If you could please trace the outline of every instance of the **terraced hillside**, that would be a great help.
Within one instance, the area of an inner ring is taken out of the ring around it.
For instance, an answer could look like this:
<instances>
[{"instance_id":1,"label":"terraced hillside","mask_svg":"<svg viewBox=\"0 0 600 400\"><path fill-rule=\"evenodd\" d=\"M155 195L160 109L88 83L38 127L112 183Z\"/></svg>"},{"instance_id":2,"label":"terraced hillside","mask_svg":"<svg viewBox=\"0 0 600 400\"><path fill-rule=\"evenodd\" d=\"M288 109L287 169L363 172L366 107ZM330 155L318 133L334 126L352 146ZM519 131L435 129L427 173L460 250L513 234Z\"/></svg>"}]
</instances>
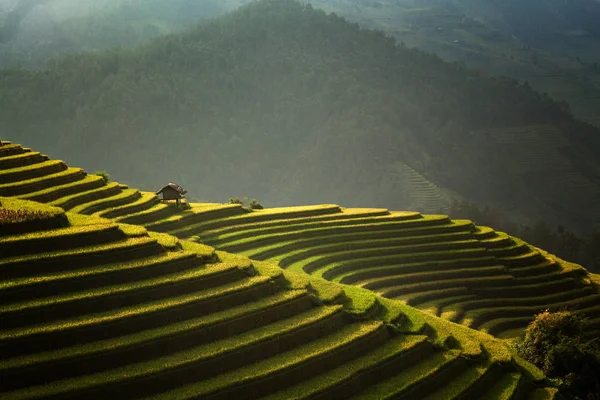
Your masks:
<instances>
[{"instance_id":1,"label":"terraced hillside","mask_svg":"<svg viewBox=\"0 0 600 400\"><path fill-rule=\"evenodd\" d=\"M442 189L429 180L424 176L406 164L399 162L395 166L396 172L395 176L397 180L401 185L408 198L407 201L411 205L410 209L418 210L425 213L446 212L450 207L452 198Z\"/></svg>"},{"instance_id":2,"label":"terraced hillside","mask_svg":"<svg viewBox=\"0 0 600 400\"><path fill-rule=\"evenodd\" d=\"M161 204L153 193L143 193L115 184L93 183L98 186L91 190L85 185L86 181L96 182L98 178L56 162L50 165L60 165L63 170L57 173L42 167L51 160L35 157L36 153L17 145L7 144L1 148L0 165L8 166L0 171L0 195L15 194L20 198L41 201L73 211L111 218L116 222L141 225L151 231L172 234L180 238L193 237L220 250L247 255L252 259L271 261L288 270L308 274L336 282L364 287L388 298L395 299L453 321L502 337L511 337L519 335L535 314L546 308L559 309L566 307L587 315L593 322L593 335L600 331L600 295L585 269L558 259L517 239L487 227L479 227L467 220L453 220L444 215L425 215L415 212L393 212L383 209L347 209L334 205L278 208L249 212L238 205L207 204L195 205L188 211L181 211L171 204ZM74 170L77 176L71 183L53 185L52 176ZM12 160L19 157L38 161L17 168Z\"/></svg>"},{"instance_id":3,"label":"terraced hillside","mask_svg":"<svg viewBox=\"0 0 600 400\"><path fill-rule=\"evenodd\" d=\"M536 369L513 357L504 342L376 296L368 291L334 284L220 251L210 247L99 218L63 212L54 207L21 200L0 198L1 207L38 210L49 218L2 223L0 233L0 380L1 399L127 398L180 399L203 398L217 399L242 398L293 399L474 398L557 399L557 390L549 386Z\"/></svg>"},{"instance_id":4,"label":"terraced hillside","mask_svg":"<svg viewBox=\"0 0 600 400\"><path fill-rule=\"evenodd\" d=\"M593 320L596 329L600 328L600 296L596 287L591 285L587 270L558 259L517 239L485 227L478 227L465 220L453 220L443 215L423 215L413 212L391 212L380 210L341 209L327 215L295 217L282 213L265 221L266 213L255 213L212 221L172 232L183 237L197 232L199 240L226 251L244 254L253 259L272 261L291 271L302 272L337 282L361 286L389 298L396 299L454 321L500 336L515 336L531 321L533 315L546 308L571 308L585 314Z\"/></svg>"},{"instance_id":5,"label":"terraced hillside","mask_svg":"<svg viewBox=\"0 0 600 400\"><path fill-rule=\"evenodd\" d=\"M0 149L0 196L17 196L22 199L45 203L71 212L114 219L119 222L142 225L162 222L182 212L172 204L161 204L154 192L141 192L116 182L105 183L102 177L96 175L88 174L80 168L69 168L64 162L50 159L46 156L19 145L4 141ZM219 207L216 216L240 214L244 212L241 206ZM212 205L201 205L185 215L200 212L207 212L213 209Z\"/></svg>"}]
</instances>

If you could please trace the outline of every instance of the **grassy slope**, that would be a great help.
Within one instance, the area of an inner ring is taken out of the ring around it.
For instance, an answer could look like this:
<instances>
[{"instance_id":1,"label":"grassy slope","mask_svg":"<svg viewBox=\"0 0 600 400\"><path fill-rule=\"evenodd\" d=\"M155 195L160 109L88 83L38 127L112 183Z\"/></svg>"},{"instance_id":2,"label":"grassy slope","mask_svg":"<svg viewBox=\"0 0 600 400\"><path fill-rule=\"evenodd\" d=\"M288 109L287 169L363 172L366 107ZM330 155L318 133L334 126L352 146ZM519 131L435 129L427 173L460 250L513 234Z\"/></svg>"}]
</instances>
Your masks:
<instances>
[{"instance_id":1,"label":"grassy slope","mask_svg":"<svg viewBox=\"0 0 600 400\"><path fill-rule=\"evenodd\" d=\"M122 258L129 252L113 252L103 265L86 267L81 264L66 271L62 263L33 274L24 269L0 286L5 302L0 310L2 316L0 369L6 380L1 393L6 398L29 399L58 395L68 398L91 398L153 396L157 398L188 398L210 393L218 399L243 394L248 398L299 399L311 395L321 398L347 398L352 394L386 396L401 393L447 397L448 392L468 397L489 395L484 383L488 375L503 378L493 391L516 391L518 380L524 395L535 395L534 385L548 385L534 368L512 355L507 345L489 335L479 334L433 316L429 316L403 304L378 297L370 291L280 269L275 264L260 262L168 236L149 233L160 250L157 255ZM61 254L80 254L83 247L109 248L137 238L149 237L144 230L93 217L67 213L70 226L37 234L1 238L0 243L20 244L24 253L45 244L56 249L54 253L40 253L35 263L45 263ZM184 304L196 304L204 311L191 313ZM54 281L40 292L40 281ZM160 286L177 285L177 290L160 290ZM407 384L397 386L398 378Z\"/></svg>"},{"instance_id":2,"label":"grassy slope","mask_svg":"<svg viewBox=\"0 0 600 400\"><path fill-rule=\"evenodd\" d=\"M274 263L257 261L194 242L181 241L165 233L147 232L143 227L113 222L99 217L68 213L68 225L3 237L0 242L4 275L0 290L3 296L0 369L10 384L3 388L7 398L37 398L53 393L58 396L100 398L137 394L167 398L188 398L209 392L218 398L237 396L280 398L347 398L351 393L363 398L405 395L430 398L509 396L518 392L523 396L554 395L537 370L513 355L507 343L436 316L445 315L430 293L413 292L430 300L424 312L359 287L335 283L304 273L299 266L282 269ZM508 269L519 276L552 281L550 272L559 270L589 286L597 278L574 266L488 228L477 229L468 221L452 221L444 216L424 216L414 212L391 212L380 209L347 209L332 205L283 208L244 212L239 207L215 204L194 204L192 210L183 212L157 202L142 206L133 196L122 207L119 219L143 213L146 225L198 236L208 242L217 237L220 247L243 246L247 254L261 252L280 262L291 254L297 264L307 256L314 263L320 256L344 258L348 255L375 258L438 257L453 259L463 245L485 255L482 260L507 263ZM13 198L1 198L2 204L50 209L63 216L62 210ZM443 298L445 307L456 306L472 298L472 292ZM87 203L98 206L98 199L88 198L80 206L83 211ZM424 266L413 264L403 266L414 273ZM518 281L502 291L519 290ZM327 260L315 272L333 266ZM471 273L476 272L479 258L473 260ZM433 247L423 254L409 250ZM590 286L583 297L592 294Z\"/></svg>"}]
</instances>

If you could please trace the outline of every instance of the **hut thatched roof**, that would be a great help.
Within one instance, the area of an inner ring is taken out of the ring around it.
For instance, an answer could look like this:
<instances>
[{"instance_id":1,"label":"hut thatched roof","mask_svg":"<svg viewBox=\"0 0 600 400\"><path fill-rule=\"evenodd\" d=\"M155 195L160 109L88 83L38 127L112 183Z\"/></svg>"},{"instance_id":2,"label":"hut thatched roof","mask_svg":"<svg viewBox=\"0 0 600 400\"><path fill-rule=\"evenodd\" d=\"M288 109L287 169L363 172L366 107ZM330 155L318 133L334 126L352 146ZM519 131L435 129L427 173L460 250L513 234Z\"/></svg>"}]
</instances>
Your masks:
<instances>
[{"instance_id":1,"label":"hut thatched roof","mask_svg":"<svg viewBox=\"0 0 600 400\"><path fill-rule=\"evenodd\" d=\"M188 192L184 188L177 184L171 182L156 193L160 193L163 191L167 188L171 188L177 191L182 196L186 194Z\"/></svg>"}]
</instances>

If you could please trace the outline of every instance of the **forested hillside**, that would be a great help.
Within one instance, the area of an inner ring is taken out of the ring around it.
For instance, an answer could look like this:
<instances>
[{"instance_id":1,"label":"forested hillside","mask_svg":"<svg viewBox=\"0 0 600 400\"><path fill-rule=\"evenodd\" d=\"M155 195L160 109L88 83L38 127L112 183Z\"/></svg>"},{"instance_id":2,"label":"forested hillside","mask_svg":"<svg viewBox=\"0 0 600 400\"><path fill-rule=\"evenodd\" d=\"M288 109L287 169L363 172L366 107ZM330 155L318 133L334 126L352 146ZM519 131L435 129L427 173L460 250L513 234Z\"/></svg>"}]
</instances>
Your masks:
<instances>
[{"instance_id":1,"label":"forested hillside","mask_svg":"<svg viewBox=\"0 0 600 400\"><path fill-rule=\"evenodd\" d=\"M537 90L548 93L552 98L568 102L577 117L599 125L600 95L600 37L598 29L600 25L600 3L596 0L506 0L502 1L482 0L450 0L446 1L426 0L377 0L367 1L345 0L313 0L312 4L327 11L333 11L366 27L382 30L408 46L435 53L445 60L465 62L469 67L480 68L528 82Z\"/></svg>"},{"instance_id":2,"label":"forested hillside","mask_svg":"<svg viewBox=\"0 0 600 400\"><path fill-rule=\"evenodd\" d=\"M566 107L509 78L497 78L468 70L463 65L443 63L438 57L405 47L380 32L365 30L339 17L293 1L259 1L180 35L164 36L142 47L71 56L51 62L44 71L13 69L0 71L0 128L3 138L46 149L49 154L90 170L107 168L118 179L152 191L172 180L184 186L192 197L208 200L223 200L233 195L258 197L267 205L332 202L349 206L366 204L398 209L411 207L405 179L398 179L398 170L414 170L434 183L437 190L480 203L496 204L510 214L533 222L541 218L579 230L591 229L600 218L600 207L591 194L558 202L555 193L566 195L571 181L552 181L554 169L537 163L531 175L514 176L514 148L499 151L496 142L506 128L537 126L535 134L527 136L529 143L543 142L536 158L560 148L560 172L584 182L582 193L595 194L599 189L598 169L594 166L599 130L574 120Z\"/></svg>"},{"instance_id":3,"label":"forested hillside","mask_svg":"<svg viewBox=\"0 0 600 400\"><path fill-rule=\"evenodd\" d=\"M367 28L379 29L412 47L438 54L443 60L465 62L470 68L483 68L496 74L511 76L560 101L566 101L578 118L600 126L600 91L600 39L597 28L600 17L600 3L595 0L533 0L529 1L511 0L499 2L488 0L451 0L442 2L435 0L309 0L314 7L338 14ZM215 16L223 14L249 2L248 0L14 0L0 0L0 66L21 65L28 67L44 66L49 58L85 51L106 49L116 46L132 46L165 34L181 32Z\"/></svg>"}]
</instances>

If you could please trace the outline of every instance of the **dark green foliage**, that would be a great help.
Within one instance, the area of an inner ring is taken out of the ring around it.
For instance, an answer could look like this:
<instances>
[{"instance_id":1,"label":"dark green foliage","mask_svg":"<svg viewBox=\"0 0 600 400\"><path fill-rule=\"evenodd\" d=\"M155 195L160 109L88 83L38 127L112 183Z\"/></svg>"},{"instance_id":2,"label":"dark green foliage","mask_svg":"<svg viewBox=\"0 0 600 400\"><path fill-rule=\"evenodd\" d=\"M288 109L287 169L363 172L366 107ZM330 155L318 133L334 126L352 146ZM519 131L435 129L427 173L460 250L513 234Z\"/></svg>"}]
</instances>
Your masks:
<instances>
[{"instance_id":1,"label":"dark green foliage","mask_svg":"<svg viewBox=\"0 0 600 400\"><path fill-rule=\"evenodd\" d=\"M228 203L231 204L239 204L243 206L249 210L253 210L262 209L264 208L261 203L257 200L255 199L249 200L247 196L242 199L238 197L231 197L233 198L229 198Z\"/></svg>"},{"instance_id":2,"label":"dark green foliage","mask_svg":"<svg viewBox=\"0 0 600 400\"><path fill-rule=\"evenodd\" d=\"M249 204L248 207L251 209L255 210L260 209L264 209L264 208L261 203L257 200L256 199L252 199Z\"/></svg>"},{"instance_id":3,"label":"dark green foliage","mask_svg":"<svg viewBox=\"0 0 600 400\"><path fill-rule=\"evenodd\" d=\"M229 204L238 204L243 205L243 201L238 197L231 197L233 198L229 198L228 201Z\"/></svg>"},{"instance_id":4,"label":"dark green foliage","mask_svg":"<svg viewBox=\"0 0 600 400\"><path fill-rule=\"evenodd\" d=\"M94 174L102 177L105 183L108 183L110 180L110 175L105 171L95 171Z\"/></svg>"},{"instance_id":5,"label":"dark green foliage","mask_svg":"<svg viewBox=\"0 0 600 400\"><path fill-rule=\"evenodd\" d=\"M578 315L568 311L552 312L546 311L538 315L526 330L524 339L516 345L520 355L540 368L546 376L555 380L561 389L567 394L583 400L595 400L600 398L600 352L595 342L584 340L585 328L585 319Z\"/></svg>"}]
</instances>

